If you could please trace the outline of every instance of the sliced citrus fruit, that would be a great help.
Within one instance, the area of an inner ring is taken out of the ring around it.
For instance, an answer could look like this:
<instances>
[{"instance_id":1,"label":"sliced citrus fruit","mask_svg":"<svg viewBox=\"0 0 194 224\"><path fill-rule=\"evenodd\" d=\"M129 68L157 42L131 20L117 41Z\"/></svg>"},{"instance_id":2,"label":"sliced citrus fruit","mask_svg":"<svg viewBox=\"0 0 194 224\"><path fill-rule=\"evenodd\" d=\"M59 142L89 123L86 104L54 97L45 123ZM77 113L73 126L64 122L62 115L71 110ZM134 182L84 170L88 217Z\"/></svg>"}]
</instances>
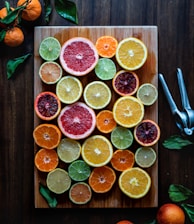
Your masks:
<instances>
[{"instance_id":1,"label":"sliced citrus fruit","mask_svg":"<svg viewBox=\"0 0 194 224\"><path fill-rule=\"evenodd\" d=\"M151 186L151 179L149 175L146 171L141 168L136 167L132 167L122 172L119 177L119 186L122 192L131 198L137 199L140 198L144 197L148 192Z\"/></svg>"},{"instance_id":2,"label":"sliced citrus fruit","mask_svg":"<svg viewBox=\"0 0 194 224\"><path fill-rule=\"evenodd\" d=\"M57 147L61 139L61 132L57 126L53 124L48 124L44 123L35 127L34 131L33 132L33 137L36 144L41 147L47 149L53 149Z\"/></svg>"},{"instance_id":3,"label":"sliced citrus fruit","mask_svg":"<svg viewBox=\"0 0 194 224\"><path fill-rule=\"evenodd\" d=\"M56 86L56 93L58 97L61 101L62 102L66 104L70 104L74 103L79 100L82 94L83 89L81 81L77 78L72 76L67 75L69 76L64 76L64 77L60 79Z\"/></svg>"},{"instance_id":4,"label":"sliced citrus fruit","mask_svg":"<svg viewBox=\"0 0 194 224\"><path fill-rule=\"evenodd\" d=\"M96 124L96 115L94 111L84 103L82 102L76 102L76 103L69 105L65 106L61 111L58 117L58 125L64 135L70 138L75 139L83 139L87 137L94 131Z\"/></svg>"},{"instance_id":5,"label":"sliced citrus fruit","mask_svg":"<svg viewBox=\"0 0 194 224\"><path fill-rule=\"evenodd\" d=\"M94 45L89 39L82 37L75 37L68 40L63 44L60 55L60 62L65 71L69 73L70 74L77 76L82 76L87 74L91 71L93 70L97 63L99 57L96 49Z\"/></svg>"},{"instance_id":6,"label":"sliced citrus fruit","mask_svg":"<svg viewBox=\"0 0 194 224\"><path fill-rule=\"evenodd\" d=\"M120 126L117 126L111 133L111 141L114 146L118 149L126 149L130 147L132 145L133 141L133 135L130 129Z\"/></svg>"},{"instance_id":7,"label":"sliced citrus fruit","mask_svg":"<svg viewBox=\"0 0 194 224\"><path fill-rule=\"evenodd\" d=\"M58 165L59 161L58 156L55 150L54 149L48 150L49 149L45 149L41 148L35 155L35 160L34 158L35 165L37 169L43 172L50 172L50 171L55 169Z\"/></svg>"},{"instance_id":8,"label":"sliced citrus fruit","mask_svg":"<svg viewBox=\"0 0 194 224\"><path fill-rule=\"evenodd\" d=\"M78 141L68 138L62 138L57 148L57 153L60 159L61 160L66 163L70 163L74 161L80 157L81 149L81 145Z\"/></svg>"},{"instance_id":9,"label":"sliced citrus fruit","mask_svg":"<svg viewBox=\"0 0 194 224\"><path fill-rule=\"evenodd\" d=\"M103 133L109 133L115 128L117 124L114 119L113 116L113 115L112 111L108 110L103 110L99 112L96 117L96 126L99 131Z\"/></svg>"},{"instance_id":10,"label":"sliced citrus fruit","mask_svg":"<svg viewBox=\"0 0 194 224\"><path fill-rule=\"evenodd\" d=\"M42 119L43 120L48 120L46 121L52 120L57 117L60 112L61 108L61 103L57 95L52 92L48 91L44 92L42 92L37 95L35 99L34 106L35 111L38 117Z\"/></svg>"},{"instance_id":11,"label":"sliced citrus fruit","mask_svg":"<svg viewBox=\"0 0 194 224\"><path fill-rule=\"evenodd\" d=\"M112 82L113 88L115 91L117 93L122 96L129 95L134 95L138 89L139 85L139 79L136 73L130 71L120 70L114 77Z\"/></svg>"},{"instance_id":12,"label":"sliced citrus fruit","mask_svg":"<svg viewBox=\"0 0 194 224\"><path fill-rule=\"evenodd\" d=\"M138 165L143 168L147 168L152 166L155 162L157 157L156 154L155 150L153 148L149 147L141 147L137 149L135 153L135 160L137 164Z\"/></svg>"},{"instance_id":13,"label":"sliced citrus fruit","mask_svg":"<svg viewBox=\"0 0 194 224\"><path fill-rule=\"evenodd\" d=\"M75 181L83 181L87 180L90 175L91 171L90 167L85 161L81 160L75 160L77 161L73 161L69 166L68 169L68 173L71 179Z\"/></svg>"},{"instance_id":14,"label":"sliced citrus fruit","mask_svg":"<svg viewBox=\"0 0 194 224\"><path fill-rule=\"evenodd\" d=\"M82 146L81 153L83 160L88 164L93 167L98 167L103 166L109 163L111 159L113 154L113 150L112 145L108 139L108 138L105 137L101 135L95 135L90 137L85 140Z\"/></svg>"},{"instance_id":15,"label":"sliced citrus fruit","mask_svg":"<svg viewBox=\"0 0 194 224\"><path fill-rule=\"evenodd\" d=\"M127 128L131 128L135 126L140 122L141 122L144 116L144 106L141 102L140 100L133 96L123 96L119 98L118 98L116 102L114 103L113 108L113 115L116 122L120 125Z\"/></svg>"},{"instance_id":16,"label":"sliced citrus fruit","mask_svg":"<svg viewBox=\"0 0 194 224\"><path fill-rule=\"evenodd\" d=\"M71 201L75 204L85 204L89 202L91 200L92 196L92 192L91 188L87 183L83 182L77 182L79 183L74 183L71 187L69 191L69 197Z\"/></svg>"},{"instance_id":17,"label":"sliced citrus fruit","mask_svg":"<svg viewBox=\"0 0 194 224\"><path fill-rule=\"evenodd\" d=\"M46 37L48 38L44 38L41 42L39 48L39 53L42 59L46 60L47 61L55 61L59 56L61 51L61 47L60 43L57 38L51 37Z\"/></svg>"},{"instance_id":18,"label":"sliced citrus fruit","mask_svg":"<svg viewBox=\"0 0 194 224\"><path fill-rule=\"evenodd\" d=\"M116 180L116 176L115 172L111 167L107 166L103 166L99 167L95 167L92 172L89 178L89 184L93 191L97 193L105 193L109 191L110 191L114 184Z\"/></svg>"},{"instance_id":19,"label":"sliced citrus fruit","mask_svg":"<svg viewBox=\"0 0 194 224\"><path fill-rule=\"evenodd\" d=\"M62 69L60 65L56 62L52 61L48 61L44 62L40 67L39 70L39 75L42 81L47 84L54 84L58 82L62 76Z\"/></svg>"},{"instance_id":20,"label":"sliced citrus fruit","mask_svg":"<svg viewBox=\"0 0 194 224\"><path fill-rule=\"evenodd\" d=\"M120 149L116 150L113 154L113 156L111 160L111 164L114 169L118 171L123 171L129 168L132 168L134 164L135 161L134 154L132 151L128 150L123 150Z\"/></svg>"},{"instance_id":21,"label":"sliced citrus fruit","mask_svg":"<svg viewBox=\"0 0 194 224\"><path fill-rule=\"evenodd\" d=\"M157 143L160 137L160 129L158 125L155 121L147 119L145 120L144 120L140 123L134 128L134 135L135 139L140 145L145 146L151 146Z\"/></svg>"},{"instance_id":22,"label":"sliced citrus fruit","mask_svg":"<svg viewBox=\"0 0 194 224\"><path fill-rule=\"evenodd\" d=\"M139 88L137 92L137 97L144 105L149 106L155 103L158 97L158 91L157 89L153 84L149 83L145 83L143 84L139 87Z\"/></svg>"},{"instance_id":23,"label":"sliced citrus fruit","mask_svg":"<svg viewBox=\"0 0 194 224\"><path fill-rule=\"evenodd\" d=\"M116 52L116 59L119 65L123 68L127 70L133 71L138 69L143 66L147 58L147 48L143 42L139 39L134 37L128 37L130 38L126 38L119 42Z\"/></svg>"},{"instance_id":24,"label":"sliced citrus fruit","mask_svg":"<svg viewBox=\"0 0 194 224\"><path fill-rule=\"evenodd\" d=\"M116 53L116 49L118 45L118 43L117 39L112 36L108 36L108 35L106 36L102 36L98 38L95 45L99 55L102 57L107 58L112 58Z\"/></svg>"},{"instance_id":25,"label":"sliced citrus fruit","mask_svg":"<svg viewBox=\"0 0 194 224\"><path fill-rule=\"evenodd\" d=\"M84 93L83 92L84 99L87 105L92 108L95 109L102 109L106 107L110 102L111 98L111 91L107 84L101 81L93 81L89 83L85 86Z\"/></svg>"},{"instance_id":26,"label":"sliced citrus fruit","mask_svg":"<svg viewBox=\"0 0 194 224\"><path fill-rule=\"evenodd\" d=\"M95 73L98 78L102 80L110 80L115 76L116 72L116 66L115 64L111 59L107 58L103 58L99 59L97 64L95 68Z\"/></svg>"},{"instance_id":27,"label":"sliced citrus fruit","mask_svg":"<svg viewBox=\"0 0 194 224\"><path fill-rule=\"evenodd\" d=\"M71 184L71 180L68 174L68 172L63 169L59 168L57 168L49 172L46 179L46 183L49 190L57 194L61 194L65 192L70 189Z\"/></svg>"}]
</instances>

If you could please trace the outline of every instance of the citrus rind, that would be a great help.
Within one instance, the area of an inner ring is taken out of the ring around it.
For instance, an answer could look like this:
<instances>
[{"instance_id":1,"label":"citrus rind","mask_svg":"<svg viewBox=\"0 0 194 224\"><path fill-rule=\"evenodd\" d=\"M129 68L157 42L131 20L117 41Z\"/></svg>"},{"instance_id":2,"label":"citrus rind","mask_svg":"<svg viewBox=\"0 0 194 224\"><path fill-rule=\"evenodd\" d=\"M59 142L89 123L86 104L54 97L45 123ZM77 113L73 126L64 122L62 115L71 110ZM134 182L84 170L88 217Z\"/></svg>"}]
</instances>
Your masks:
<instances>
[{"instance_id":1,"label":"citrus rind","mask_svg":"<svg viewBox=\"0 0 194 224\"><path fill-rule=\"evenodd\" d=\"M143 168L148 168L152 166L155 162L157 157L156 154L155 150L153 148L149 147L141 147L137 149L135 153L135 161L137 164L139 166Z\"/></svg>"}]
</instances>

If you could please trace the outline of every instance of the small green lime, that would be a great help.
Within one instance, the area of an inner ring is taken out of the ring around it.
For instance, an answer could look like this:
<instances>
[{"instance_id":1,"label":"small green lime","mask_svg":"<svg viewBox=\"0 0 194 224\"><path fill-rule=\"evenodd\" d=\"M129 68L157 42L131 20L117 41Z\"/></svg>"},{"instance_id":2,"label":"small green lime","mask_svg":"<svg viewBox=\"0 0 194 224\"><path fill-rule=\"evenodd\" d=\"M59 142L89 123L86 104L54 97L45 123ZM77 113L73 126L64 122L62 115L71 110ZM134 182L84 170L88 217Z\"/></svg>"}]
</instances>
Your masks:
<instances>
[{"instance_id":1,"label":"small green lime","mask_svg":"<svg viewBox=\"0 0 194 224\"><path fill-rule=\"evenodd\" d=\"M114 75L115 77L116 72L116 68L115 63L110 59L106 58L103 58L99 59L97 64L95 68L95 72L97 77L102 80L109 80L113 79Z\"/></svg>"},{"instance_id":2,"label":"small green lime","mask_svg":"<svg viewBox=\"0 0 194 224\"><path fill-rule=\"evenodd\" d=\"M61 49L61 46L59 42L56 38L52 37L46 37L48 38L43 39L40 44L39 49L39 53L42 58L43 59L47 61L55 61L59 57Z\"/></svg>"},{"instance_id":3,"label":"small green lime","mask_svg":"<svg viewBox=\"0 0 194 224\"><path fill-rule=\"evenodd\" d=\"M77 181L82 181L86 180L90 176L91 170L89 165L82 160L77 160L73 162L69 165L68 170L69 176L70 176L72 180Z\"/></svg>"},{"instance_id":4,"label":"small green lime","mask_svg":"<svg viewBox=\"0 0 194 224\"><path fill-rule=\"evenodd\" d=\"M137 149L135 153L135 160L137 164L138 165L143 168L147 168L152 166L155 163L156 159L156 153L154 149L150 147L141 147Z\"/></svg>"},{"instance_id":5,"label":"small green lime","mask_svg":"<svg viewBox=\"0 0 194 224\"><path fill-rule=\"evenodd\" d=\"M132 145L133 141L133 135L130 129L124 127L118 126L111 132L111 141L114 146L118 149L126 149Z\"/></svg>"}]
</instances>

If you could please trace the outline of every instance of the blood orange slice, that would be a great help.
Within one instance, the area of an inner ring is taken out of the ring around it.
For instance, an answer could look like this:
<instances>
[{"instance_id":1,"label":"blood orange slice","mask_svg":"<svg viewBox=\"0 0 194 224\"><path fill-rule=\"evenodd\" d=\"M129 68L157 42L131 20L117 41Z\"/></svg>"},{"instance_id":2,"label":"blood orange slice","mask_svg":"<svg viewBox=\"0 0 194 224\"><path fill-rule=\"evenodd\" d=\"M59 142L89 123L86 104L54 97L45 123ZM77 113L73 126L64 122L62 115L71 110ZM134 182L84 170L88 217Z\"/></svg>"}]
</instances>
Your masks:
<instances>
[{"instance_id":1,"label":"blood orange slice","mask_svg":"<svg viewBox=\"0 0 194 224\"><path fill-rule=\"evenodd\" d=\"M94 111L84 103L80 102L76 102L76 103L66 106L62 109L58 117L58 125L64 135L72 139L81 139L85 138L91 134L94 131L96 123L96 115Z\"/></svg>"},{"instance_id":2,"label":"blood orange slice","mask_svg":"<svg viewBox=\"0 0 194 224\"><path fill-rule=\"evenodd\" d=\"M160 137L160 129L157 123L151 120L147 119L148 120L144 120L140 123L134 128L134 135L135 139L140 145L145 146L151 146L157 143Z\"/></svg>"},{"instance_id":3,"label":"blood orange slice","mask_svg":"<svg viewBox=\"0 0 194 224\"><path fill-rule=\"evenodd\" d=\"M47 91L46 92L42 92L39 94L37 96L34 103L34 108L37 115L37 116L43 120L48 120L46 121L52 120L57 117L61 109L61 103L59 99L54 93Z\"/></svg>"},{"instance_id":4,"label":"blood orange slice","mask_svg":"<svg viewBox=\"0 0 194 224\"><path fill-rule=\"evenodd\" d=\"M65 71L73 75L78 76L82 76L87 74L92 70L93 70L96 65L98 61L99 56L94 44L88 39L83 37L75 37L68 40L63 44L60 55L60 62Z\"/></svg>"}]
</instances>

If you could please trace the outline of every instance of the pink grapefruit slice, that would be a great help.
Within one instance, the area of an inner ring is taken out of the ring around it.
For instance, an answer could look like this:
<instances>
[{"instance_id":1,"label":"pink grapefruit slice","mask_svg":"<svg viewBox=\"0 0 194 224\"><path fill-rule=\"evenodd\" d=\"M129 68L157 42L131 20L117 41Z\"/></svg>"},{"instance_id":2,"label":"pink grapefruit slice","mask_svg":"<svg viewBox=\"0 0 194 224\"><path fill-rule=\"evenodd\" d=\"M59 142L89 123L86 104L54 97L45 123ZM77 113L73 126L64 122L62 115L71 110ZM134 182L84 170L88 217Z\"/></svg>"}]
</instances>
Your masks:
<instances>
[{"instance_id":1,"label":"pink grapefruit slice","mask_svg":"<svg viewBox=\"0 0 194 224\"><path fill-rule=\"evenodd\" d=\"M60 62L65 71L73 75L78 76L82 76L87 74L94 69L98 61L99 56L97 51L93 42L86 38L82 37L73 37L65 42L62 47L61 49L60 58Z\"/></svg>"},{"instance_id":2,"label":"pink grapefruit slice","mask_svg":"<svg viewBox=\"0 0 194 224\"><path fill-rule=\"evenodd\" d=\"M84 103L80 102L76 102L76 103L66 106L62 109L58 117L58 125L62 133L66 136L72 139L83 139L87 137L94 131L96 124L96 115L94 111Z\"/></svg>"}]
</instances>

